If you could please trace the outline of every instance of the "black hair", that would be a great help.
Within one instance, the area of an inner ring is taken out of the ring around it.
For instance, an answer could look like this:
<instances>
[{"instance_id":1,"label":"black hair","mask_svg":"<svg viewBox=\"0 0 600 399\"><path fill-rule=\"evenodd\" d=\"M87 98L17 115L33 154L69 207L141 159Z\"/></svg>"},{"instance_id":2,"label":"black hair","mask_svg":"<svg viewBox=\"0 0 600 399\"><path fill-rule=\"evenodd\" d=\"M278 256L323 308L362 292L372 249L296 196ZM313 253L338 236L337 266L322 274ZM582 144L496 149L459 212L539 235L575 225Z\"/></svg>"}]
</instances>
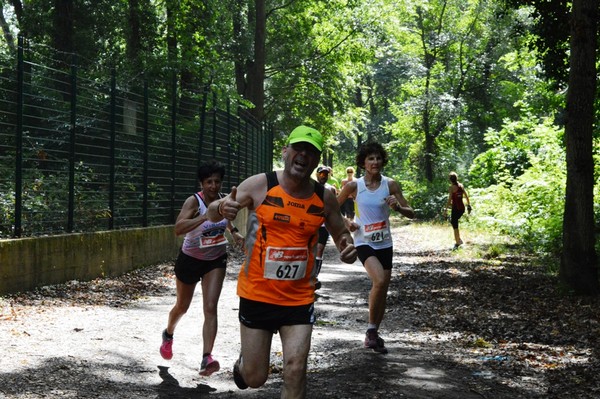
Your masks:
<instances>
[{"instance_id":1,"label":"black hair","mask_svg":"<svg viewBox=\"0 0 600 399\"><path fill-rule=\"evenodd\" d=\"M205 179L215 174L219 174L220 178L223 179L225 172L225 167L220 163L215 160L210 160L200 165L198 169L197 176L199 182L201 182Z\"/></svg>"},{"instance_id":2,"label":"black hair","mask_svg":"<svg viewBox=\"0 0 600 399\"><path fill-rule=\"evenodd\" d=\"M368 155L376 153L381 155L383 162L383 166L386 166L388 162L388 156L387 152L382 145L376 142L365 142L360 148L356 157L356 163L359 168L364 168L364 163Z\"/></svg>"}]
</instances>

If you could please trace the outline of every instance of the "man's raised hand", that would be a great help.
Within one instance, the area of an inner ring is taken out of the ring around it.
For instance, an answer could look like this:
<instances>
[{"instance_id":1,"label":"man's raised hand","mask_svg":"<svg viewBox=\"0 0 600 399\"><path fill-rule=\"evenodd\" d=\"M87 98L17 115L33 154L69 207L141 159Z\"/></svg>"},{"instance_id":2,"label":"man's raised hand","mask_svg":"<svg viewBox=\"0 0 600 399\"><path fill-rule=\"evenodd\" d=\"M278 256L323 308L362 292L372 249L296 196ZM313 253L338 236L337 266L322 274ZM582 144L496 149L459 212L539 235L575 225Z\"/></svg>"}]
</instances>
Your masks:
<instances>
[{"instance_id":1,"label":"man's raised hand","mask_svg":"<svg viewBox=\"0 0 600 399\"><path fill-rule=\"evenodd\" d=\"M235 219L240 208L240 204L236 201L237 191L237 187L233 186L229 195L223 200L219 206L219 214L226 219L231 220Z\"/></svg>"}]
</instances>

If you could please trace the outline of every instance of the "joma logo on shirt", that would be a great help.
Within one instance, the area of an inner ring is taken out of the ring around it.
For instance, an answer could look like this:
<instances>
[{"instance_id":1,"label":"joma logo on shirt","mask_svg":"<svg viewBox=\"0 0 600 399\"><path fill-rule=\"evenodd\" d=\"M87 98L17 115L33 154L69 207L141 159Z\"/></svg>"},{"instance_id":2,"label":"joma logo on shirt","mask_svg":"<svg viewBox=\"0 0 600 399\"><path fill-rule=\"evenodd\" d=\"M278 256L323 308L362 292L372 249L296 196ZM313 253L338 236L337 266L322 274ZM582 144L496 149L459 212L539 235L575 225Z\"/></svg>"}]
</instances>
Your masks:
<instances>
[{"instance_id":1,"label":"joma logo on shirt","mask_svg":"<svg viewBox=\"0 0 600 399\"><path fill-rule=\"evenodd\" d=\"M304 204L291 201L288 201L287 206L290 206L298 208L303 209L305 208Z\"/></svg>"},{"instance_id":2,"label":"joma logo on shirt","mask_svg":"<svg viewBox=\"0 0 600 399\"><path fill-rule=\"evenodd\" d=\"M286 223L289 223L291 218L290 217L289 215L279 214L280 213L275 213L273 218L274 220Z\"/></svg>"}]
</instances>

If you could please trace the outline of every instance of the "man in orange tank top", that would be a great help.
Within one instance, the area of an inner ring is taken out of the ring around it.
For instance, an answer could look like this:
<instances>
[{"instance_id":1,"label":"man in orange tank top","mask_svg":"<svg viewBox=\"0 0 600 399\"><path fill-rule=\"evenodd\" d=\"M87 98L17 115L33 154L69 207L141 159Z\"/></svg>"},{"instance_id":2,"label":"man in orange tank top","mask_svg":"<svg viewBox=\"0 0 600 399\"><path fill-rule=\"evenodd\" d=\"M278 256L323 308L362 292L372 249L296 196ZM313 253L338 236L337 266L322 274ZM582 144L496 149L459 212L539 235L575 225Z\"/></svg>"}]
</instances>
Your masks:
<instances>
[{"instance_id":1,"label":"man in orange tank top","mask_svg":"<svg viewBox=\"0 0 600 399\"><path fill-rule=\"evenodd\" d=\"M210 204L208 212L209 219L214 222L224 219L234 220L241 208L248 208L245 259L239 274L237 292L240 298L239 312L241 343L241 352L233 370L235 383L240 389L261 387L268 378L272 336L278 332L281 338L284 360L282 398L306 398L306 382L307 362L313 326L316 272L315 263L319 227L324 223L340 253L340 259L346 263L354 263L357 257L352 237L345 225L335 195L310 177L318 164L323 147L323 138L317 130L306 126L299 126L291 132L282 151L284 170L255 175L246 179L226 197Z\"/></svg>"}]
</instances>

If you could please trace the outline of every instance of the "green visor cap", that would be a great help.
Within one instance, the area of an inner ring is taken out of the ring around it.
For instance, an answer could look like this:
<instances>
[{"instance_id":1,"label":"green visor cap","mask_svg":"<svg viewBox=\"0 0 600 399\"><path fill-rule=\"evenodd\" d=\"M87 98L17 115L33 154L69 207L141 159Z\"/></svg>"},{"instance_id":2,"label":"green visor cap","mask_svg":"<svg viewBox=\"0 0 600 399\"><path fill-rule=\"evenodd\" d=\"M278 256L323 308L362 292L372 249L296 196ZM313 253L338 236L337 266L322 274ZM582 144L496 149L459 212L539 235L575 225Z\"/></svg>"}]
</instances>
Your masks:
<instances>
[{"instance_id":1,"label":"green visor cap","mask_svg":"<svg viewBox=\"0 0 600 399\"><path fill-rule=\"evenodd\" d=\"M302 125L295 128L290 134L287 141L287 144L292 144L300 142L306 142L312 145L317 148L319 152L322 152L323 146L323 138L320 132L315 129Z\"/></svg>"}]
</instances>

